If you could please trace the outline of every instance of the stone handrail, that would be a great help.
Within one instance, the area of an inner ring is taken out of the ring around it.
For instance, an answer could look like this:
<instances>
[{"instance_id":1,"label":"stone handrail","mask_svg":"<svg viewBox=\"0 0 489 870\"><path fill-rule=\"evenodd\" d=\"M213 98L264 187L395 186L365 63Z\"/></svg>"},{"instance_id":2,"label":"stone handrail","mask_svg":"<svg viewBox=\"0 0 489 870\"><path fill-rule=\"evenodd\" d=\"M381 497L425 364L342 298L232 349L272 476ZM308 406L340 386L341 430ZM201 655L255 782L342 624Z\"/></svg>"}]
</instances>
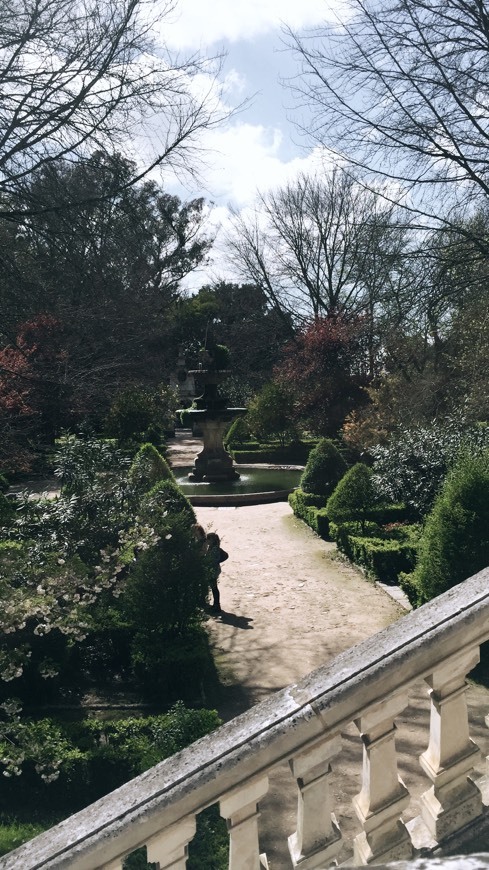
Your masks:
<instances>
[{"instance_id":1,"label":"stone handrail","mask_svg":"<svg viewBox=\"0 0 489 870\"><path fill-rule=\"evenodd\" d=\"M260 854L258 832L258 803L267 792L269 772L287 760L298 785L297 829L288 840L293 866L309 870L332 864L342 845L340 830L333 815L328 783L332 760L341 752L341 732L353 721L360 731L364 755L362 789L353 802L363 830L354 840L353 865L408 859L414 854L410 835L400 817L410 798L397 774L394 719L407 705L411 687L422 678L430 686L431 714L429 743L419 762L432 784L421 798L421 817L433 839L440 842L483 814L481 793L469 776L479 749L470 741L464 678L478 660L479 645L489 638L489 572L488 568L316 670L296 685L289 686L171 758L163 762L1 859L0 868L69 868L73 870L121 870L123 857L141 845L147 845L148 860L158 863L160 869L185 870L187 847L194 834L196 813L219 801L221 814L227 819L230 843L229 870L257 870L267 862Z\"/></svg>"}]
</instances>

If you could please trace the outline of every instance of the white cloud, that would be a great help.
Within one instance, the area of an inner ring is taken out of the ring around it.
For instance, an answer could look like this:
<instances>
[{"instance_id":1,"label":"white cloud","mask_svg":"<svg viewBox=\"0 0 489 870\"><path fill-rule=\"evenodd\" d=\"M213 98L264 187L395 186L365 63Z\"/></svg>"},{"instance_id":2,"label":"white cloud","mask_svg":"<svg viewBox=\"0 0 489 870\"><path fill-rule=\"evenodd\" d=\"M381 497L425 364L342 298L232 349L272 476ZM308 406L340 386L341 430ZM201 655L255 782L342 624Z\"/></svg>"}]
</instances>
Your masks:
<instances>
[{"instance_id":1,"label":"white cloud","mask_svg":"<svg viewBox=\"0 0 489 870\"><path fill-rule=\"evenodd\" d=\"M294 0L179 0L175 10L164 22L164 30L160 35L171 48L182 49L197 49L226 41L233 42L252 39L278 29L283 22L294 28L308 27L336 17L338 9L343 5L342 0L302 0L298 2Z\"/></svg>"},{"instance_id":2,"label":"white cloud","mask_svg":"<svg viewBox=\"0 0 489 870\"><path fill-rule=\"evenodd\" d=\"M226 129L207 134L204 145L211 149L210 162L205 173L205 182L210 194L208 199L214 200L214 205L209 207L206 231L216 237L208 265L188 278L185 285L192 292L205 283L211 283L219 278L241 280L229 264L224 244L224 238L231 221L231 208L245 214L253 212L257 202L257 192L264 193L287 183L302 173L313 173L327 170L326 158L320 147L286 161L280 155L282 136L280 130L238 121Z\"/></svg>"},{"instance_id":3,"label":"white cloud","mask_svg":"<svg viewBox=\"0 0 489 870\"><path fill-rule=\"evenodd\" d=\"M209 132L205 137L205 145L211 155L210 164L205 172L205 183L214 200L223 201L239 208L249 205L255 200L257 191L264 192L285 183L300 173L318 169L322 162L320 148L287 161L281 157L282 133L279 129L243 122L236 122L224 129Z\"/></svg>"}]
</instances>

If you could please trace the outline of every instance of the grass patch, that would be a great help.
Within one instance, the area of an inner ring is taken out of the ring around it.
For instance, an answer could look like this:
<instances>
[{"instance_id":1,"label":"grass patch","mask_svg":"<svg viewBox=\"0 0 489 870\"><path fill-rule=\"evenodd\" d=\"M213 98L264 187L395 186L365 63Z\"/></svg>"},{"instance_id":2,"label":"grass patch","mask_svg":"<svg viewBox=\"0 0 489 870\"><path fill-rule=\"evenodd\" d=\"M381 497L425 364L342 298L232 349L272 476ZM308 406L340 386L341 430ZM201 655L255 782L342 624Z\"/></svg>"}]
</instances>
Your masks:
<instances>
[{"instance_id":1,"label":"grass patch","mask_svg":"<svg viewBox=\"0 0 489 870\"><path fill-rule=\"evenodd\" d=\"M30 823L21 823L7 818L9 817L0 817L0 856L4 855L41 833L45 829L45 825Z\"/></svg>"}]
</instances>

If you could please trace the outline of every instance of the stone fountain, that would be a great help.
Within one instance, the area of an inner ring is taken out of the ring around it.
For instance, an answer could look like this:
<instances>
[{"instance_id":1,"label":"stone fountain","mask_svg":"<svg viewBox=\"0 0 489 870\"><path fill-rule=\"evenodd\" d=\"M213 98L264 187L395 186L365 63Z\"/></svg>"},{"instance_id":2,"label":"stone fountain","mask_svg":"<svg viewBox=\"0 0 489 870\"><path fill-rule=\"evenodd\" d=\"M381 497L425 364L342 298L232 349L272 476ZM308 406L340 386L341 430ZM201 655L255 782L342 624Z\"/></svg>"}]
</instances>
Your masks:
<instances>
[{"instance_id":1,"label":"stone fountain","mask_svg":"<svg viewBox=\"0 0 489 870\"><path fill-rule=\"evenodd\" d=\"M227 350L224 356L219 345L213 349L201 351L201 368L188 372L193 376L199 390L203 390L202 394L195 399L193 407L185 410L185 414L190 417L202 432L203 442L203 449L195 458L193 468L189 475L189 480L212 482L237 480L240 476L234 467L232 458L223 446L223 438L231 422L237 417L246 414L246 408L228 408L226 398L220 395L219 385L230 373L226 367L220 367L227 363Z\"/></svg>"}]
</instances>

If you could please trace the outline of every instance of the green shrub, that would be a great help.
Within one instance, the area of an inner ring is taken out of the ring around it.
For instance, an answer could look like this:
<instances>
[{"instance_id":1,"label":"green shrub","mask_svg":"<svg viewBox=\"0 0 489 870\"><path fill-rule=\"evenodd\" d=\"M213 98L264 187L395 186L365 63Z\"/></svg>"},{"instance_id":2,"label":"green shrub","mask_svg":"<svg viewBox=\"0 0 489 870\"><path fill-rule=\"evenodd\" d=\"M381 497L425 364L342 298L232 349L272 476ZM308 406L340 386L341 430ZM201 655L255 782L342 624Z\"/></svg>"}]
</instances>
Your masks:
<instances>
[{"instance_id":1,"label":"green shrub","mask_svg":"<svg viewBox=\"0 0 489 870\"><path fill-rule=\"evenodd\" d=\"M251 443L245 444L240 448L231 449L231 453L234 459L238 463L244 463L294 464L301 465L305 463L312 449L311 445L307 443L297 441L283 447L278 444L255 444Z\"/></svg>"},{"instance_id":2,"label":"green shrub","mask_svg":"<svg viewBox=\"0 0 489 870\"><path fill-rule=\"evenodd\" d=\"M96 800L111 790L214 730L221 723L215 710L187 708L179 701L167 713L151 717L108 720L89 719L73 723L58 723L48 718L32 724L52 751L57 775L50 783L41 779L35 768L39 756L24 746L23 775L5 779L0 797L0 855L5 854L71 813ZM222 870L227 866L228 840L225 822L213 807L197 817L197 835L191 846L192 859L187 864L195 870L213 867ZM147 866L144 856L134 853L127 861L127 868L143 868Z\"/></svg>"},{"instance_id":3,"label":"green shrub","mask_svg":"<svg viewBox=\"0 0 489 870\"><path fill-rule=\"evenodd\" d=\"M242 447L252 441L248 422L246 416L240 416L242 417L237 417L231 425L224 439L224 445L228 450L238 447Z\"/></svg>"},{"instance_id":4,"label":"green shrub","mask_svg":"<svg viewBox=\"0 0 489 870\"><path fill-rule=\"evenodd\" d=\"M0 489L0 527L9 525L15 516L15 504L12 498L7 497Z\"/></svg>"},{"instance_id":5,"label":"green shrub","mask_svg":"<svg viewBox=\"0 0 489 870\"><path fill-rule=\"evenodd\" d=\"M268 448L264 448L258 441L254 440L248 440L250 441L245 441L238 445L230 446L232 445L225 445L227 449L231 451L235 451L240 453L244 451L253 453L258 452L264 449L268 451L274 448L266 447Z\"/></svg>"},{"instance_id":6,"label":"green shrub","mask_svg":"<svg viewBox=\"0 0 489 870\"><path fill-rule=\"evenodd\" d=\"M402 503L395 504L383 504L373 505L368 514L369 519L381 526L389 524L404 523L409 517L409 512L406 506Z\"/></svg>"},{"instance_id":7,"label":"green shrub","mask_svg":"<svg viewBox=\"0 0 489 870\"><path fill-rule=\"evenodd\" d=\"M154 523L157 518L163 518L163 514L175 514L179 513L183 514L189 526L196 522L196 515L190 502L183 493L174 480L167 479L159 482L146 494L142 500L140 510L140 514L143 520L147 520Z\"/></svg>"},{"instance_id":8,"label":"green shrub","mask_svg":"<svg viewBox=\"0 0 489 870\"><path fill-rule=\"evenodd\" d=\"M404 428L392 437L388 445L372 448L377 487L381 496L388 501L403 501L406 505L414 518L423 518L429 512L448 472L462 451L476 455L489 447L489 427L478 425L469 426L461 420L446 420L426 426L417 426L410 429Z\"/></svg>"},{"instance_id":9,"label":"green shrub","mask_svg":"<svg viewBox=\"0 0 489 870\"><path fill-rule=\"evenodd\" d=\"M92 436L84 438L65 436L60 441L55 457L55 472L62 482L61 497L50 500L42 499L34 502L24 499L17 499L18 514L16 526L19 536L34 539L50 550L56 549L61 556L75 552L88 564L97 565L102 548L117 546L120 531L128 527L132 522L133 511L128 499L127 471L129 466L129 458L112 443Z\"/></svg>"},{"instance_id":10,"label":"green shrub","mask_svg":"<svg viewBox=\"0 0 489 870\"><path fill-rule=\"evenodd\" d=\"M155 716L112 720L87 719L77 722L59 722L52 719L24 720L17 734L17 742L22 742L23 756L20 776L4 778L0 800L0 811L13 813L22 822L59 813L62 817L94 801L215 729L221 724L215 710L199 709L187 709L180 700L167 713ZM39 764L38 743L41 739L43 746L42 768Z\"/></svg>"},{"instance_id":11,"label":"green shrub","mask_svg":"<svg viewBox=\"0 0 489 870\"><path fill-rule=\"evenodd\" d=\"M300 486L290 495L289 500L294 496L294 503L300 508L307 507L324 508L326 501L324 496L312 493L304 492Z\"/></svg>"},{"instance_id":12,"label":"green shrub","mask_svg":"<svg viewBox=\"0 0 489 870\"><path fill-rule=\"evenodd\" d=\"M293 400L292 393L285 383L272 381L264 385L261 390L252 400L249 404L247 418L250 429L260 441L276 437L282 447L296 440L298 436L297 429L292 419L291 411Z\"/></svg>"},{"instance_id":13,"label":"green shrub","mask_svg":"<svg viewBox=\"0 0 489 870\"><path fill-rule=\"evenodd\" d=\"M149 442L159 445L164 431L173 429L175 412L178 404L176 393L169 387L161 384L155 391L136 386L127 388L116 396L109 410L105 423L105 428L108 435L116 439L123 444Z\"/></svg>"},{"instance_id":14,"label":"green shrub","mask_svg":"<svg viewBox=\"0 0 489 870\"><path fill-rule=\"evenodd\" d=\"M215 344L211 351L213 362L213 366L218 370L225 370L229 368L231 356L229 348L225 345L221 344Z\"/></svg>"},{"instance_id":15,"label":"green shrub","mask_svg":"<svg viewBox=\"0 0 489 870\"><path fill-rule=\"evenodd\" d=\"M133 460L128 473L128 479L130 484L140 493L149 492L160 480L175 480L169 465L153 444L147 443L141 446Z\"/></svg>"},{"instance_id":16,"label":"green shrub","mask_svg":"<svg viewBox=\"0 0 489 870\"><path fill-rule=\"evenodd\" d=\"M62 558L56 553L42 552L31 542L2 541L0 545L0 607L2 611L2 633L0 641L0 702L12 695L24 699L33 704L51 699L65 678L69 682L73 649L86 632L87 606L83 596L93 600L87 589L94 585L87 577L86 568L77 557Z\"/></svg>"},{"instance_id":17,"label":"green shrub","mask_svg":"<svg viewBox=\"0 0 489 870\"><path fill-rule=\"evenodd\" d=\"M4 816L0 815L0 856L4 855L36 836L44 830L44 825L29 823L19 823L11 816Z\"/></svg>"},{"instance_id":18,"label":"green shrub","mask_svg":"<svg viewBox=\"0 0 489 870\"><path fill-rule=\"evenodd\" d=\"M329 518L336 523L351 521L358 522L364 533L366 522L378 498L372 479L373 475L371 469L361 463L356 463L344 476L328 500L326 507Z\"/></svg>"},{"instance_id":19,"label":"green shrub","mask_svg":"<svg viewBox=\"0 0 489 870\"><path fill-rule=\"evenodd\" d=\"M229 837L225 820L220 815L218 806L214 805L205 810L197 816L197 829L195 837L189 844L189 855L186 866L187 870L228 870L229 862Z\"/></svg>"},{"instance_id":20,"label":"green shrub","mask_svg":"<svg viewBox=\"0 0 489 870\"><path fill-rule=\"evenodd\" d=\"M206 635L199 630L209 586L208 568L194 536L189 516L180 510L174 513L159 506L157 515L152 514L151 525L156 535L148 545L136 549L137 558L130 567L118 605L130 644L130 666L133 675L145 693L166 700L181 696L180 692L186 692L185 698L193 699L198 695L200 684L210 669L210 656Z\"/></svg>"},{"instance_id":21,"label":"green shrub","mask_svg":"<svg viewBox=\"0 0 489 870\"><path fill-rule=\"evenodd\" d=\"M426 522L420 543L418 564L412 576L402 580L418 594L418 603L426 602L486 567L489 563L489 452L471 457L465 455L459 460L449 474Z\"/></svg>"},{"instance_id":22,"label":"green shrub","mask_svg":"<svg viewBox=\"0 0 489 870\"><path fill-rule=\"evenodd\" d=\"M155 631L151 634L147 631L141 631L135 635L131 650L131 661L135 679L146 696L160 703L168 703L178 699L191 703L197 703L202 696L203 685L210 683L215 673L213 659L208 636L203 628L194 624L183 633L178 635Z\"/></svg>"},{"instance_id":23,"label":"green shrub","mask_svg":"<svg viewBox=\"0 0 489 870\"><path fill-rule=\"evenodd\" d=\"M168 632L178 635L184 633L197 617L198 611L205 601L208 585L208 581L205 563L185 514L167 514L161 525L156 524L156 531L159 537L157 543L138 553L136 561L128 576L121 599L121 605L139 632L143 636Z\"/></svg>"},{"instance_id":24,"label":"green shrub","mask_svg":"<svg viewBox=\"0 0 489 870\"><path fill-rule=\"evenodd\" d=\"M324 497L303 493L301 489L297 489L289 495L288 500L295 515L302 520L321 537L328 540L330 536L329 527L329 521L325 507L318 504L324 505Z\"/></svg>"},{"instance_id":25,"label":"green shrub","mask_svg":"<svg viewBox=\"0 0 489 870\"><path fill-rule=\"evenodd\" d=\"M139 439L149 426L155 422L158 411L154 395L145 389L135 387L131 387L118 394L113 401L108 413L105 426L107 434L123 443L135 439Z\"/></svg>"},{"instance_id":26,"label":"green shrub","mask_svg":"<svg viewBox=\"0 0 489 870\"><path fill-rule=\"evenodd\" d=\"M65 434L57 443L57 449L54 455L54 473L61 481L62 494L67 496L74 495L86 497L89 492L95 489L107 492L114 485L118 487L122 477L127 471L129 461L126 455L112 442L97 437L92 434L82 437Z\"/></svg>"},{"instance_id":27,"label":"green shrub","mask_svg":"<svg viewBox=\"0 0 489 870\"><path fill-rule=\"evenodd\" d=\"M300 482L301 489L305 492L324 496L326 498L331 494L347 470L346 463L338 449L330 439L323 438L310 452L305 469Z\"/></svg>"},{"instance_id":28,"label":"green shrub","mask_svg":"<svg viewBox=\"0 0 489 870\"><path fill-rule=\"evenodd\" d=\"M420 606L423 603L420 597L419 590L415 582L413 573L408 573L400 572L398 579L399 586L406 595L413 608Z\"/></svg>"},{"instance_id":29,"label":"green shrub","mask_svg":"<svg viewBox=\"0 0 489 870\"><path fill-rule=\"evenodd\" d=\"M414 528L411 537L407 530L403 541L385 537L365 536L351 533L355 531L355 524L337 525L331 523L330 530L337 543L338 549L346 555L351 561L364 569L368 575L387 584L397 584L401 572L411 571L415 564L417 552L416 541L417 534ZM376 527L372 523L370 531Z\"/></svg>"}]
</instances>

